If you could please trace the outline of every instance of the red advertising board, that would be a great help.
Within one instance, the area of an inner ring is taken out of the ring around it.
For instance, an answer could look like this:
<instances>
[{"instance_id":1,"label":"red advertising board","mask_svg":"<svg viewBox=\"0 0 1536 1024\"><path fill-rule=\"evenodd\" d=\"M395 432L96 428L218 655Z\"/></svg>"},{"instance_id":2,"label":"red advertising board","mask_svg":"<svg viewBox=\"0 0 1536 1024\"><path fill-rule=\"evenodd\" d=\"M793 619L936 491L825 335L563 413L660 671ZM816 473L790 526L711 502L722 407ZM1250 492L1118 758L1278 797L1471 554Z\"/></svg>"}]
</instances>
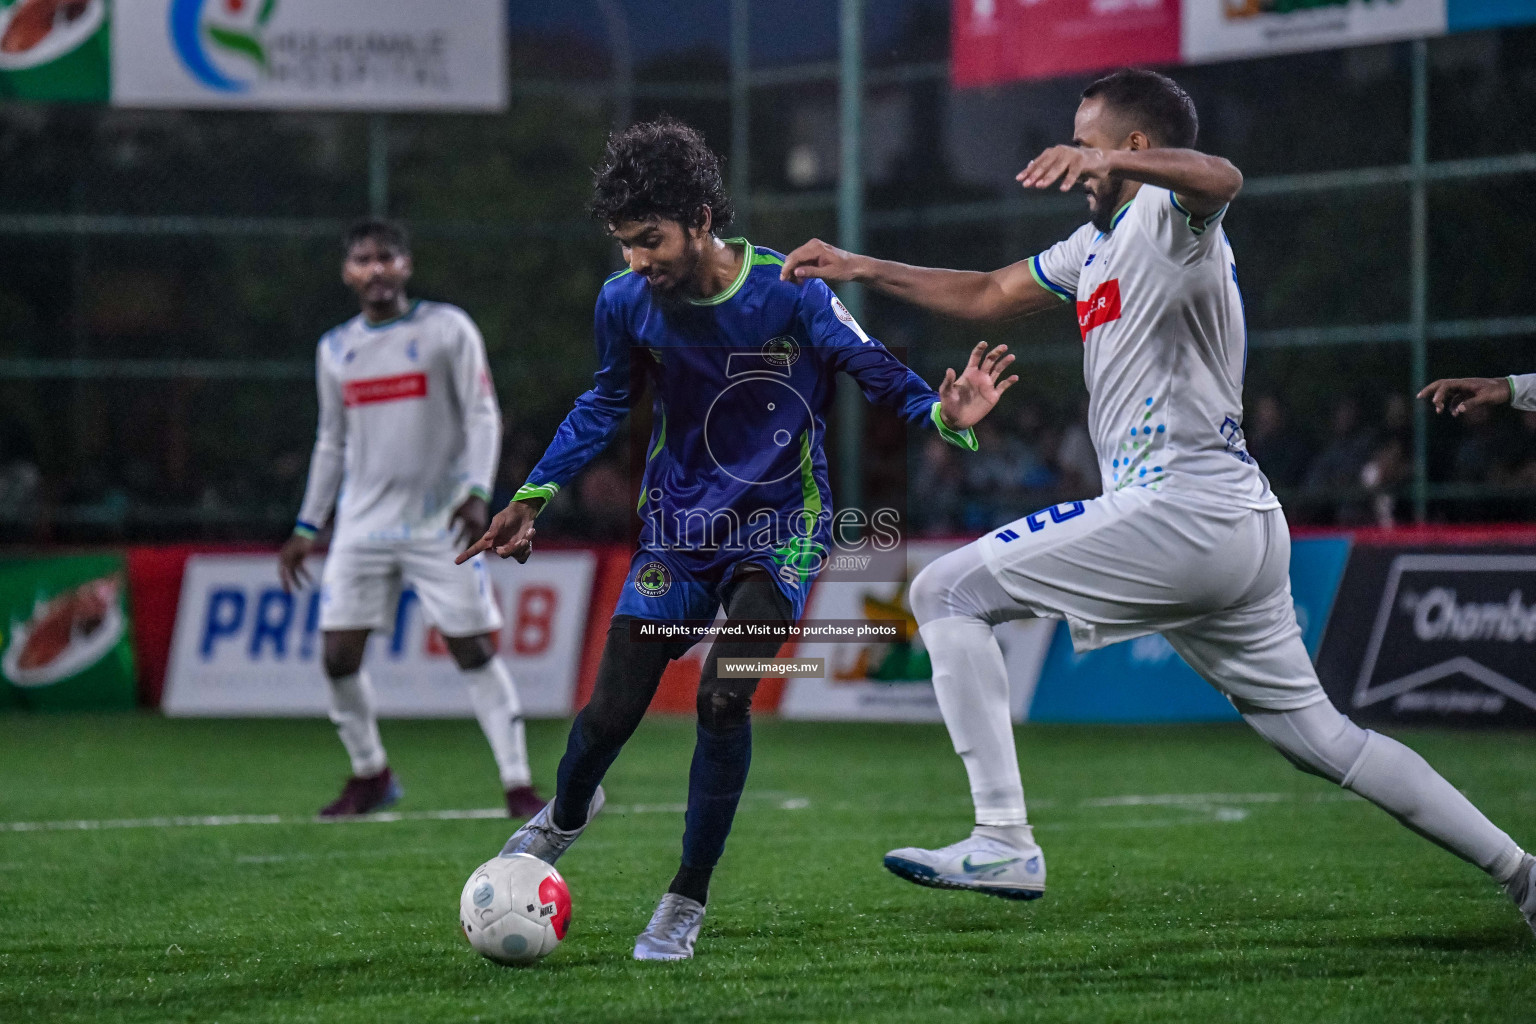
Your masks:
<instances>
[{"instance_id":1,"label":"red advertising board","mask_svg":"<svg viewBox=\"0 0 1536 1024\"><path fill-rule=\"evenodd\" d=\"M1178 63L1180 59L1180 9L1178 0L952 0L952 82L958 86L979 86L1099 70L1117 66Z\"/></svg>"}]
</instances>

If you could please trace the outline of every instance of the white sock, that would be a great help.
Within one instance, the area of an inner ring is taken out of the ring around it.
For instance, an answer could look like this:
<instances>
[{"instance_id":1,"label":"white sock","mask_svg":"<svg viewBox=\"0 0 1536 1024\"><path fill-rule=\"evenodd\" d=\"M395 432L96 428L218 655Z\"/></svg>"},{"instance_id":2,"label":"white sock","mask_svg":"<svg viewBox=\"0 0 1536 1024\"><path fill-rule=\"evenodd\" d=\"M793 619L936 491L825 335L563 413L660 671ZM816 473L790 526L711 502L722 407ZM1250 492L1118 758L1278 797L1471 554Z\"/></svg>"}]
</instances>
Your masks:
<instances>
[{"instance_id":1,"label":"white sock","mask_svg":"<svg viewBox=\"0 0 1536 1024\"><path fill-rule=\"evenodd\" d=\"M1004 658L990 626L976 618L958 616L934 619L920 625L920 633L932 659L934 692L956 751L963 760L970 783L977 824L987 826L1014 826L1027 824L1024 796L1016 755L1009 703L1009 689Z\"/></svg>"},{"instance_id":2,"label":"white sock","mask_svg":"<svg viewBox=\"0 0 1536 1024\"><path fill-rule=\"evenodd\" d=\"M329 715L348 754L353 776L371 777L383 771L387 765L387 757L380 738L374 707L374 694L366 672L361 670L355 674L329 680L331 706Z\"/></svg>"},{"instance_id":3,"label":"white sock","mask_svg":"<svg viewBox=\"0 0 1536 1024\"><path fill-rule=\"evenodd\" d=\"M1414 751L1389 737L1368 730L1366 744L1341 784L1381 807L1407 827L1488 872L1499 883L1508 883L1518 870L1524 855L1520 847L1504 832L1495 826L1466 798Z\"/></svg>"},{"instance_id":4,"label":"white sock","mask_svg":"<svg viewBox=\"0 0 1536 1024\"><path fill-rule=\"evenodd\" d=\"M531 780L520 702L517 697L510 672L498 655L476 669L463 671L477 718L490 745L497 764L503 789L508 789L529 784Z\"/></svg>"}]
</instances>

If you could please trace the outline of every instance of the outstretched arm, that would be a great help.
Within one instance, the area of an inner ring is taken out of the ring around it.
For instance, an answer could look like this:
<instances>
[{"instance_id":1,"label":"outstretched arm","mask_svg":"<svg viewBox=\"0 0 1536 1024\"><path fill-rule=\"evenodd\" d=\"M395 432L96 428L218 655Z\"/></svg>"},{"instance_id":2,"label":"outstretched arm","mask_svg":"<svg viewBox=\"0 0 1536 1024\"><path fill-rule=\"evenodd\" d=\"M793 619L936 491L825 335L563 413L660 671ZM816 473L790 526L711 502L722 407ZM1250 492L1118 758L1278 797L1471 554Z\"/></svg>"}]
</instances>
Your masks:
<instances>
[{"instance_id":1,"label":"outstretched arm","mask_svg":"<svg viewBox=\"0 0 1536 1024\"><path fill-rule=\"evenodd\" d=\"M593 388L579 397L543 456L505 509L495 514L483 535L455 558L458 565L486 550L524 563L531 553L535 516L550 499L609 445L630 409L630 366L629 337L621 313L600 295L595 320L595 331L600 362Z\"/></svg>"},{"instance_id":2,"label":"outstretched arm","mask_svg":"<svg viewBox=\"0 0 1536 1024\"><path fill-rule=\"evenodd\" d=\"M1536 404L1530 401L1536 380L1536 374L1522 377L1488 378L1457 378L1436 380L1419 392L1417 398L1429 398L1437 413L1445 411L1448 406L1453 416L1458 416L1472 408L1502 404L1508 402L1525 409L1536 408ZM1522 397L1521 382L1526 384ZM1520 400L1523 396L1528 400L1524 404Z\"/></svg>"},{"instance_id":3,"label":"outstretched arm","mask_svg":"<svg viewBox=\"0 0 1536 1024\"><path fill-rule=\"evenodd\" d=\"M1152 148L1133 150L1104 150L1068 145L1048 147L1015 177L1026 188L1045 189L1060 180L1059 191L1068 191L1078 183L1115 176L1169 189L1186 211L1197 217L1206 217L1218 211L1236 197L1243 184L1242 173L1227 160L1188 149Z\"/></svg>"},{"instance_id":4,"label":"outstretched arm","mask_svg":"<svg viewBox=\"0 0 1536 1024\"><path fill-rule=\"evenodd\" d=\"M1030 315L1055 306L1059 299L1036 281L1025 260L991 272L965 271L916 267L843 251L815 238L787 255L781 275L783 280L800 282L817 278L831 282L858 281L886 295L941 314L972 321L1000 321Z\"/></svg>"}]
</instances>

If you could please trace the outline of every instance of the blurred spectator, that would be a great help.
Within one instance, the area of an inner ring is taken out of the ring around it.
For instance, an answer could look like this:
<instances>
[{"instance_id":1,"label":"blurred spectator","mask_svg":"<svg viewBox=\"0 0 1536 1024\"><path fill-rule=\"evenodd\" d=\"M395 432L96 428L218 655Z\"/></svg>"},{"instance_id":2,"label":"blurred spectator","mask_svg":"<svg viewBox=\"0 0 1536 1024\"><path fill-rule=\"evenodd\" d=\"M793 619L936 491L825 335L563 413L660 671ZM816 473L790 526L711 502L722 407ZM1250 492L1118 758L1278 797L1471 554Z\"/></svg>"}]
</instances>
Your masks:
<instances>
[{"instance_id":1,"label":"blurred spectator","mask_svg":"<svg viewBox=\"0 0 1536 1024\"><path fill-rule=\"evenodd\" d=\"M908 502L910 522L918 535L936 536L958 535L960 531L960 503L964 475L959 463L958 452L940 437L930 433L924 441L913 478Z\"/></svg>"},{"instance_id":2,"label":"blurred spectator","mask_svg":"<svg viewBox=\"0 0 1536 1024\"><path fill-rule=\"evenodd\" d=\"M1305 480L1313 455L1313 446L1303 432L1289 426L1287 410L1275 395L1266 394L1259 396L1244 427L1249 450L1272 485L1283 490L1298 486Z\"/></svg>"},{"instance_id":3,"label":"blurred spectator","mask_svg":"<svg viewBox=\"0 0 1536 1024\"><path fill-rule=\"evenodd\" d=\"M1061 473L1063 486L1077 497L1088 497L1100 495L1102 488L1098 458L1087 427L1088 399L1080 399L1077 417L1065 428L1056 452L1056 463Z\"/></svg>"},{"instance_id":4,"label":"blurred spectator","mask_svg":"<svg viewBox=\"0 0 1536 1024\"><path fill-rule=\"evenodd\" d=\"M615 460L608 458L594 464L582 474L577 484L577 496L585 524L584 537L594 541L618 541L626 539L633 513L627 476Z\"/></svg>"},{"instance_id":5,"label":"blurred spectator","mask_svg":"<svg viewBox=\"0 0 1536 1024\"><path fill-rule=\"evenodd\" d=\"M0 422L0 526L11 528L31 523L39 516L42 482L42 474L37 462L37 453L30 434L23 423L12 417Z\"/></svg>"}]
</instances>

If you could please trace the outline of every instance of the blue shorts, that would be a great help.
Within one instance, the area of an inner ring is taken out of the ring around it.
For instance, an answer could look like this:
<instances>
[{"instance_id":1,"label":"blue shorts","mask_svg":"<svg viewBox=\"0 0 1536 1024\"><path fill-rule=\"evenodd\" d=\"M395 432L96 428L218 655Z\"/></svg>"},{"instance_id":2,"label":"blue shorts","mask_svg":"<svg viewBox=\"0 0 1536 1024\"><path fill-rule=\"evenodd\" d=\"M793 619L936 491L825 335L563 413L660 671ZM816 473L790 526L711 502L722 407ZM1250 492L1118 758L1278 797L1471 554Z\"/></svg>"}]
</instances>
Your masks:
<instances>
[{"instance_id":1,"label":"blue shorts","mask_svg":"<svg viewBox=\"0 0 1536 1024\"><path fill-rule=\"evenodd\" d=\"M731 565L720 580L700 580L668 554L642 548L636 552L614 614L644 619L671 621L686 620L712 621L721 605L723 593L738 569L747 565L757 565L766 570L790 605L790 622L798 621L803 613L814 577L778 566L765 557L761 560L746 558Z\"/></svg>"}]
</instances>

